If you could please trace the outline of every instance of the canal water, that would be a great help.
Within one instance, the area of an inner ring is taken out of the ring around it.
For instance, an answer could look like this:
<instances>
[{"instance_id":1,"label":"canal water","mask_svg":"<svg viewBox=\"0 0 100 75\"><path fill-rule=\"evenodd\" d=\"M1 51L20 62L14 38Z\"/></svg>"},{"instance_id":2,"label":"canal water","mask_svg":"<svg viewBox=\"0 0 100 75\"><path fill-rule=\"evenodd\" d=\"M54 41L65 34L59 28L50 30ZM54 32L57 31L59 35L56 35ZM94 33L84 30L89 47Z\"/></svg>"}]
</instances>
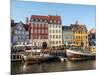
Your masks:
<instances>
[{"instance_id":1,"label":"canal water","mask_svg":"<svg viewBox=\"0 0 100 75\"><path fill-rule=\"evenodd\" d=\"M69 71L82 70L94 70L96 67L96 61L94 60L78 61L69 61L69 60L66 62L57 62L59 61L52 62L48 62L37 64L22 64L18 62L12 62L11 65L11 72L13 75L16 74L25 74L38 73L53 72Z\"/></svg>"}]
</instances>

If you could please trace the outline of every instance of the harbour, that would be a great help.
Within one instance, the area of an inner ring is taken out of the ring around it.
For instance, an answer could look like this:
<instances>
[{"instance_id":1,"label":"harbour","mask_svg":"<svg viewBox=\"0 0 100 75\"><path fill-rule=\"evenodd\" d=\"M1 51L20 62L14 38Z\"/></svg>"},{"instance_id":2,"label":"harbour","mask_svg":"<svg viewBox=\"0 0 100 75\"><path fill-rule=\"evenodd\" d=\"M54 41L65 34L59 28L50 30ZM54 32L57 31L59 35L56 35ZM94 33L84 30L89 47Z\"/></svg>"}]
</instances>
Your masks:
<instances>
[{"instance_id":1,"label":"harbour","mask_svg":"<svg viewBox=\"0 0 100 75\"><path fill-rule=\"evenodd\" d=\"M79 51L66 49L60 50L51 50L53 51L45 49L43 50L39 49L37 50L27 50L20 52L12 53L11 56L11 73L12 75L17 74L23 74L38 73L54 72L66 71L70 71L85 70L95 70L96 68L96 59L95 61L96 56L95 53L84 52L80 52L81 50Z\"/></svg>"},{"instance_id":2,"label":"harbour","mask_svg":"<svg viewBox=\"0 0 100 75\"><path fill-rule=\"evenodd\" d=\"M95 60L91 60L79 61L72 61L68 60L67 62L62 62L58 61L48 62L39 63L31 64L23 64L19 62L12 62L11 65L12 65L11 68L11 73L12 75L17 74L26 74L39 73L54 72L70 71L85 70L95 70L96 68L96 61Z\"/></svg>"},{"instance_id":3,"label":"harbour","mask_svg":"<svg viewBox=\"0 0 100 75\"><path fill-rule=\"evenodd\" d=\"M90 8L86 10L86 14L85 18L82 13L85 12L86 6L84 9L83 5L81 9L79 10L80 5L75 6L67 4L63 6L63 4L55 4L54 7L52 3L44 3L32 2L31 1L32 5L31 7L29 2L28 6L24 7L27 11L24 10L25 12L18 14L17 12L16 14L20 15L24 19L18 18L19 21L17 21L17 18L11 18L11 63L11 73L12 75L17 74L27 74L38 73L57 72L68 71L87 70L95 70L96 68L96 32L95 23L91 24L94 21L90 21L91 18L90 17L87 13L94 15L95 14L90 13ZM75 8L68 10L69 9L69 5L70 6L76 7ZM39 9L38 9L34 7L38 7L38 3L39 4L43 6L39 7ZM49 7L45 9L51 9L49 10L51 11L46 10L45 10L44 11L45 7ZM28 2L26 2L22 4L21 5L25 4L26 6ZM20 8L21 10L19 11L23 11L23 8ZM24 14L22 13L27 13L29 14ZM55 13L50 13L50 12L54 12ZM29 7L28 9L25 7ZM34 10L38 10L38 12L36 11ZM92 12L96 13L94 11L94 10ZM88 21L87 19L89 19L89 23ZM37 4L36 6L33 5ZM29 8L32 7L32 9ZM12 13L14 14L16 12ZM78 18L79 15L79 20ZM50 4L50 8L49 6ZM19 5L18 8L19 9ZM57 5L57 9L56 7Z\"/></svg>"}]
</instances>

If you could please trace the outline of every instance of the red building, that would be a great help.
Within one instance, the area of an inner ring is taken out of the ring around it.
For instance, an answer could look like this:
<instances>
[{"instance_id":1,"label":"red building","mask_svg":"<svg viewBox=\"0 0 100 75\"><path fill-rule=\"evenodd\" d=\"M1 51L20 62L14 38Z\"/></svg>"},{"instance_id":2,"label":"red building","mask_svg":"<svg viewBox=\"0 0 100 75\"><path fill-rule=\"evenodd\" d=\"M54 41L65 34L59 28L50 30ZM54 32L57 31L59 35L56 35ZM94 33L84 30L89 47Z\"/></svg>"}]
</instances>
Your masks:
<instances>
[{"instance_id":1,"label":"red building","mask_svg":"<svg viewBox=\"0 0 100 75\"><path fill-rule=\"evenodd\" d=\"M48 16L32 15L30 19L30 27L31 25L30 34L30 39L33 39L31 40L33 45L34 46L40 46L41 47L43 43L44 42L48 43Z\"/></svg>"},{"instance_id":2,"label":"red building","mask_svg":"<svg viewBox=\"0 0 100 75\"><path fill-rule=\"evenodd\" d=\"M57 25L61 25L61 21L60 16L46 16L36 15L32 15L29 21L27 17L26 22L27 23L31 24L30 25L30 31L29 32L31 41L30 41L34 47L35 46L42 47L44 41L45 43L46 41L47 45L51 43L48 42L50 42L49 31L50 31L49 29L49 25L51 25L51 24L55 26Z\"/></svg>"}]
</instances>

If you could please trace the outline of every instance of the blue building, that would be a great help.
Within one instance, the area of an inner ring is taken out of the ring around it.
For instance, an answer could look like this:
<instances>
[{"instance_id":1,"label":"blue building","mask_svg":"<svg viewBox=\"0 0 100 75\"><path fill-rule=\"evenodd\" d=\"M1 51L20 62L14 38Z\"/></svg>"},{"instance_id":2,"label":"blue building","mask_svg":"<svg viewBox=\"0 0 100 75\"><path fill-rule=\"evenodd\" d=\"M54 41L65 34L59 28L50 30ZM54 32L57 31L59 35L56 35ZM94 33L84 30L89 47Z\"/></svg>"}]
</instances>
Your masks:
<instances>
[{"instance_id":1,"label":"blue building","mask_svg":"<svg viewBox=\"0 0 100 75\"><path fill-rule=\"evenodd\" d=\"M21 45L24 44L22 45L27 44L29 43L29 26L24 24L21 22L17 23L11 22L11 41L12 45Z\"/></svg>"},{"instance_id":2,"label":"blue building","mask_svg":"<svg viewBox=\"0 0 100 75\"><path fill-rule=\"evenodd\" d=\"M71 26L62 26L62 36L63 44L66 45L66 46L71 44L72 42L73 36L73 32Z\"/></svg>"}]
</instances>

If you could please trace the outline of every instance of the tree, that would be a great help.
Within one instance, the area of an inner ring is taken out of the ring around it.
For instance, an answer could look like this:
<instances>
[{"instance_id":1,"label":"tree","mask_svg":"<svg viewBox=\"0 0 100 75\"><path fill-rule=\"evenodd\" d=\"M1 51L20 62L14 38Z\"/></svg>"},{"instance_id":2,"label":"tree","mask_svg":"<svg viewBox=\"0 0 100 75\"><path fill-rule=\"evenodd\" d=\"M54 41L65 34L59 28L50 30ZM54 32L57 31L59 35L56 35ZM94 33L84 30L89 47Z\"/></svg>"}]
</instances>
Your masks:
<instances>
[{"instance_id":1,"label":"tree","mask_svg":"<svg viewBox=\"0 0 100 75\"><path fill-rule=\"evenodd\" d=\"M47 43L45 42L42 43L42 48L45 49L47 48Z\"/></svg>"}]
</instances>

